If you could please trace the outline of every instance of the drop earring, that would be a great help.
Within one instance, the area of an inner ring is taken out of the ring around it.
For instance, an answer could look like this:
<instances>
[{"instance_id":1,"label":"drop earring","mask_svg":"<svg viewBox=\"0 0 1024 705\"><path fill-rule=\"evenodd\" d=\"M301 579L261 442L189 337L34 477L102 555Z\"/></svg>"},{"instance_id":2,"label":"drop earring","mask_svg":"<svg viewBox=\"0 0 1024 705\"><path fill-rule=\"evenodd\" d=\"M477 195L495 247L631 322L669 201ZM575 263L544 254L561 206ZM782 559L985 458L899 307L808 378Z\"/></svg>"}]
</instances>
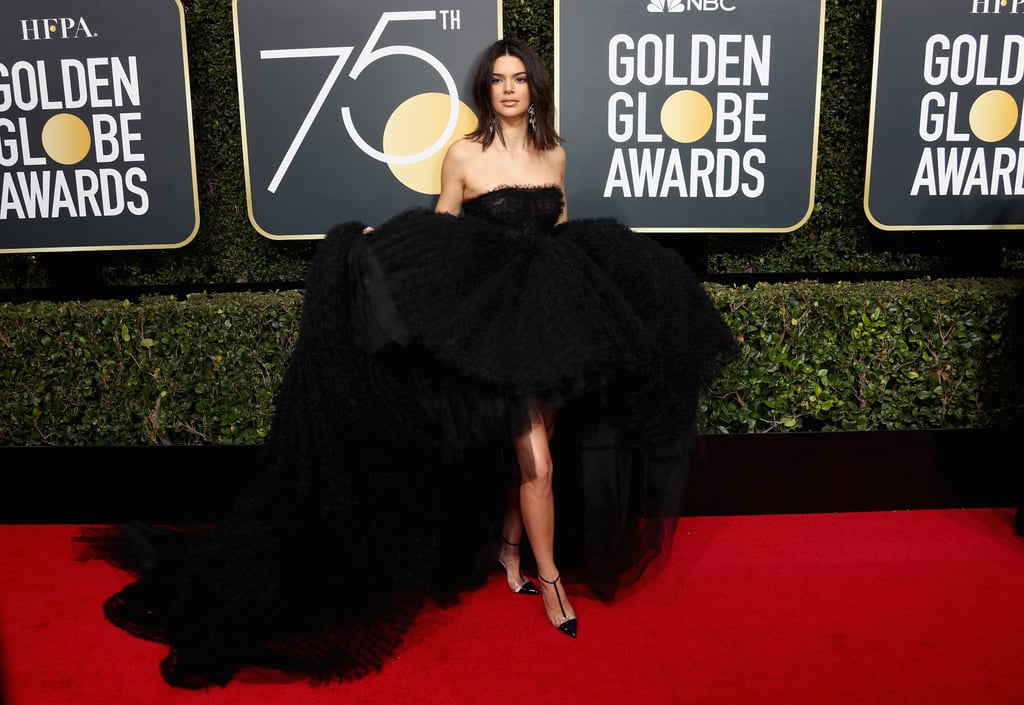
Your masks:
<instances>
[{"instance_id":1,"label":"drop earring","mask_svg":"<svg viewBox=\"0 0 1024 705\"><path fill-rule=\"evenodd\" d=\"M493 134L494 133L495 125L495 121L493 116L492 116L488 118L488 124L489 132Z\"/></svg>"},{"instance_id":2,"label":"drop earring","mask_svg":"<svg viewBox=\"0 0 1024 705\"><path fill-rule=\"evenodd\" d=\"M532 103L528 109L529 123L529 127L531 131L536 131L536 120L535 109Z\"/></svg>"}]
</instances>

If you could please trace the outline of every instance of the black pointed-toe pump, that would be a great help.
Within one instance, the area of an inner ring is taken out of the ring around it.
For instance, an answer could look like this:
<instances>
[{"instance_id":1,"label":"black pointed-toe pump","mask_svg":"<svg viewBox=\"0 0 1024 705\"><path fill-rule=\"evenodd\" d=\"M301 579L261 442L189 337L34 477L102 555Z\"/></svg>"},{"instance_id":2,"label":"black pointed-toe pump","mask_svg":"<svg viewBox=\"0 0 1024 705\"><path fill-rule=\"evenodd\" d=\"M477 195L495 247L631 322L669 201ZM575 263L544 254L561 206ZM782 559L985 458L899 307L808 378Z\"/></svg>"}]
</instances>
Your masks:
<instances>
[{"instance_id":1,"label":"black pointed-toe pump","mask_svg":"<svg viewBox=\"0 0 1024 705\"><path fill-rule=\"evenodd\" d=\"M561 622L555 625L557 629L573 638L577 637L577 619L574 617L570 618L566 612L558 590L557 584L560 580L560 575L556 577L553 581L548 580L538 573L538 578L544 583L551 585L554 589L563 618Z\"/></svg>"}]
</instances>

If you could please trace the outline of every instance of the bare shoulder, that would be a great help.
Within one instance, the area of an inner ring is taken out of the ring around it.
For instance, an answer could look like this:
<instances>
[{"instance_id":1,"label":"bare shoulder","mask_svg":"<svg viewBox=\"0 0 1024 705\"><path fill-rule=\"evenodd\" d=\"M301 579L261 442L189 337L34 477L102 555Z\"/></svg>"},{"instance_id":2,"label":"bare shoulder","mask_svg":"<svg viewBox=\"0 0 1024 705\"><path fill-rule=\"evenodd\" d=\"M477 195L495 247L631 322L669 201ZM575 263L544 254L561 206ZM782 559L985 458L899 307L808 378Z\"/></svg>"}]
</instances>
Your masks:
<instances>
[{"instance_id":1,"label":"bare shoulder","mask_svg":"<svg viewBox=\"0 0 1024 705\"><path fill-rule=\"evenodd\" d=\"M467 178L472 166L475 156L479 154L479 145L468 138L462 138L449 145L441 165L440 176L440 193L434 209L438 212L445 212L458 215L460 213L467 186Z\"/></svg>"},{"instance_id":2,"label":"bare shoulder","mask_svg":"<svg viewBox=\"0 0 1024 705\"><path fill-rule=\"evenodd\" d=\"M481 145L477 142L467 137L463 137L451 143L448 148L446 153L445 160L449 160L454 163L464 164L481 153Z\"/></svg>"},{"instance_id":3,"label":"bare shoulder","mask_svg":"<svg viewBox=\"0 0 1024 705\"><path fill-rule=\"evenodd\" d=\"M451 188L457 185L461 189L475 155L479 153L478 145L467 138L460 138L448 146L441 164L441 174L442 188L446 187Z\"/></svg>"},{"instance_id":4,"label":"bare shoulder","mask_svg":"<svg viewBox=\"0 0 1024 705\"><path fill-rule=\"evenodd\" d=\"M559 175L559 184L564 183L564 179L566 168L566 154L564 149L561 145L557 145L546 152L546 158L548 161L550 171Z\"/></svg>"}]
</instances>

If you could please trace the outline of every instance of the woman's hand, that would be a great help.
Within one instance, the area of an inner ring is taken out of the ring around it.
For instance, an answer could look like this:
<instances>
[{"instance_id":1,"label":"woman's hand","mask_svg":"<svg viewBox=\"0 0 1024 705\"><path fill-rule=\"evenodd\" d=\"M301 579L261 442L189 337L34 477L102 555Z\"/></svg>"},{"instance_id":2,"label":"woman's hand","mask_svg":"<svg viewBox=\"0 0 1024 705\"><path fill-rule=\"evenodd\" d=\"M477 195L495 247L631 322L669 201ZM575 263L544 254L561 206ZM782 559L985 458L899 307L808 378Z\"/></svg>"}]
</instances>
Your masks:
<instances>
[{"instance_id":1,"label":"woman's hand","mask_svg":"<svg viewBox=\"0 0 1024 705\"><path fill-rule=\"evenodd\" d=\"M362 234L367 235L373 232L374 228L371 226L367 226L363 229Z\"/></svg>"}]
</instances>

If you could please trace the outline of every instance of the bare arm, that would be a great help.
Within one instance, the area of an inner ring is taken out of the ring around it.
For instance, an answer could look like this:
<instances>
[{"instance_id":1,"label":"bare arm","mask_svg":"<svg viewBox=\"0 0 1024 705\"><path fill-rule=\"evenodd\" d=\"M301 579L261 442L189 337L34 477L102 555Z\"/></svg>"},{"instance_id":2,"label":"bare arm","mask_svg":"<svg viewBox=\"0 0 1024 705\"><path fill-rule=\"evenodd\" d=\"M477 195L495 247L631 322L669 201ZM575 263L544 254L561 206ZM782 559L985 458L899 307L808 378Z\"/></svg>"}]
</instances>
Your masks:
<instances>
[{"instance_id":1,"label":"bare arm","mask_svg":"<svg viewBox=\"0 0 1024 705\"><path fill-rule=\"evenodd\" d=\"M465 164L466 160L465 149L466 144L462 139L450 145L441 166L441 188L437 203L435 207L435 212L456 215L460 214L464 197L465 171Z\"/></svg>"},{"instance_id":2,"label":"bare arm","mask_svg":"<svg viewBox=\"0 0 1024 705\"><path fill-rule=\"evenodd\" d=\"M563 193L563 208L557 222L562 223L566 222L568 218L567 196L565 192L565 178L566 156L563 148L557 146L555 157L558 168L559 177L560 181L559 185Z\"/></svg>"}]
</instances>

